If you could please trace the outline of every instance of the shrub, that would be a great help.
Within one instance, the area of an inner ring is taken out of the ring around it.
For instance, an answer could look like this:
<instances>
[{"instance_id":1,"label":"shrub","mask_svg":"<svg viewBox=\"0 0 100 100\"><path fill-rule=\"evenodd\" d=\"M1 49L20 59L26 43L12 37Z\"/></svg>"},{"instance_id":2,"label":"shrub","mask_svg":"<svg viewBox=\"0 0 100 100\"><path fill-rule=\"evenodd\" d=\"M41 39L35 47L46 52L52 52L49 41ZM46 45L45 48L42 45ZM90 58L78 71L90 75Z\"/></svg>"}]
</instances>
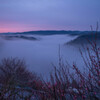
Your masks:
<instances>
[{"instance_id":1,"label":"shrub","mask_svg":"<svg viewBox=\"0 0 100 100\"><path fill-rule=\"evenodd\" d=\"M94 39L92 41L88 40L89 45L90 44L88 47L84 47L85 51L86 51L85 55L83 54L81 50L80 51L82 57L84 62L84 65L86 69L86 71L80 71L76 65L74 64L73 63L73 67L71 67L69 64L65 65L62 63L60 56L59 63L59 67L61 67L57 69L55 66L54 71L54 73L52 74L50 74L50 80L47 84L47 82L45 82L46 93L48 94L47 97L48 98L50 98L50 100L100 100L100 47L98 47L96 39L98 34L97 35L97 31L96 31ZM70 70L73 70L71 74L70 71ZM74 68L72 69L70 68Z\"/></svg>"},{"instance_id":2,"label":"shrub","mask_svg":"<svg viewBox=\"0 0 100 100\"><path fill-rule=\"evenodd\" d=\"M8 100L8 99L10 100L21 99L26 98L31 96L32 92L30 84L31 83L34 81L38 81L37 82L40 80L38 76L34 73L31 73L31 72L27 70L26 65L24 61L17 58L6 58L8 59L3 59L1 63L0 64L0 93L1 91L0 96L0 98L6 98ZM36 84L34 83L32 84L33 88L36 88Z\"/></svg>"}]
</instances>

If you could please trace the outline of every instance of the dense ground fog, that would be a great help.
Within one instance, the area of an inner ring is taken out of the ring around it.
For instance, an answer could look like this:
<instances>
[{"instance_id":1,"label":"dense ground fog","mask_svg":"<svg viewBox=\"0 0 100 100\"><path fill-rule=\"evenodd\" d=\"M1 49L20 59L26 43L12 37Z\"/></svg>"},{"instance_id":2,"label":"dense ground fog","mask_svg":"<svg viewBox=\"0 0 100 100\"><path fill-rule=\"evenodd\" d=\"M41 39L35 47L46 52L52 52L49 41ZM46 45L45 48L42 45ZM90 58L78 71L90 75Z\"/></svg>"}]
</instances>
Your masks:
<instances>
[{"instance_id":1,"label":"dense ground fog","mask_svg":"<svg viewBox=\"0 0 100 100\"><path fill-rule=\"evenodd\" d=\"M81 99L88 100L100 100L100 68L100 34L51 34L38 35L36 34L18 34L14 33L16 34L0 34L0 88L0 100L5 100L6 98L10 100L34 100L60 100L83 100ZM4 58L9 58L10 57L11 59L7 59L1 60ZM14 58L16 57L19 59L12 59L13 57ZM21 60L22 59L24 59L25 63ZM85 47L87 49L84 49L84 45ZM27 66L25 64L26 62ZM81 49L80 51L78 50Z\"/></svg>"},{"instance_id":2,"label":"dense ground fog","mask_svg":"<svg viewBox=\"0 0 100 100\"><path fill-rule=\"evenodd\" d=\"M28 68L30 71L34 71L39 74L42 74L44 76L48 76L49 72L51 72L53 68L53 65L56 65L58 68L59 56L59 44L60 46L60 55L64 63L66 63L66 61L71 64L74 62L78 65L81 70L83 65L83 64L81 56L79 51L80 45L78 45L76 44L78 43L73 41L76 41L79 37L79 35L68 35L62 34L64 35L13 35L15 36L11 35L7 36L5 35L1 35L0 42L0 60L4 58L11 57L17 57L25 60L26 64L27 64ZM82 51L84 52L83 49ZM77 43L75 44L73 43ZM81 40L80 41L81 43Z\"/></svg>"}]
</instances>

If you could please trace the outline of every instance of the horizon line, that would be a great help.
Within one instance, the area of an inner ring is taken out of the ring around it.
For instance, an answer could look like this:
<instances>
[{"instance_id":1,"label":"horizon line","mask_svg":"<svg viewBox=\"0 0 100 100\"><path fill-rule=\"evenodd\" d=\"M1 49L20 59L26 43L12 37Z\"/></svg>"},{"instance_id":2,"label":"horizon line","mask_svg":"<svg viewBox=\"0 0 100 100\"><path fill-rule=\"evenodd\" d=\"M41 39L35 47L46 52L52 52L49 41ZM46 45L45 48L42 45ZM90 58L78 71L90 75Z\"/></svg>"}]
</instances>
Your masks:
<instances>
[{"instance_id":1,"label":"horizon line","mask_svg":"<svg viewBox=\"0 0 100 100\"><path fill-rule=\"evenodd\" d=\"M0 32L0 34L3 33L21 33L34 32L47 31L67 31L65 32L70 31L76 32L74 31L83 32L87 32L85 31L90 32L92 31L90 30L31 30L29 31L25 31L13 32ZM93 31L91 32L95 32L97 31ZM100 32L99 30L98 32Z\"/></svg>"}]
</instances>

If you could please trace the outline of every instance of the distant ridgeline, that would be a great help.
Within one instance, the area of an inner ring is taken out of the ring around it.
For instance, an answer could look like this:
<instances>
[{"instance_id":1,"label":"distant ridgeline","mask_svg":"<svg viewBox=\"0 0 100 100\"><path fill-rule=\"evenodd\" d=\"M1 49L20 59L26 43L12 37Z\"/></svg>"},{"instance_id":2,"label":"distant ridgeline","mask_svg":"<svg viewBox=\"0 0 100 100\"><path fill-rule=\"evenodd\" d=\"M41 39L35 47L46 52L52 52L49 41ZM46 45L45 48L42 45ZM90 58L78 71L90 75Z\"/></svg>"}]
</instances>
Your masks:
<instances>
[{"instance_id":1,"label":"distant ridgeline","mask_svg":"<svg viewBox=\"0 0 100 100\"><path fill-rule=\"evenodd\" d=\"M38 38L33 35L68 35L66 34L73 36L79 36L77 38L65 44L76 45L74 44L78 45L81 44L88 43L87 40L93 41L92 40L96 39L99 44L100 42L100 30L99 32L91 31L30 31L28 32L24 32L10 33L0 33L0 37L1 37L7 40L11 40L16 38L17 39L22 38L20 39L33 40L38 40Z\"/></svg>"},{"instance_id":2,"label":"distant ridgeline","mask_svg":"<svg viewBox=\"0 0 100 100\"><path fill-rule=\"evenodd\" d=\"M56 34L60 35L64 34L77 35L88 34L95 33L95 31L90 32L92 31L30 31L28 32L18 32L13 34L24 34L28 35L26 34L35 35L33 34L40 35L56 35ZM0 33L0 34L4 34L3 35L5 34L10 35L13 33ZM98 33L100 33L99 31Z\"/></svg>"},{"instance_id":3,"label":"distant ridgeline","mask_svg":"<svg viewBox=\"0 0 100 100\"><path fill-rule=\"evenodd\" d=\"M83 34L81 34L75 39L67 43L67 44L74 45L78 45L85 44L89 43L90 40L91 42L95 40L96 40L96 42L100 47L100 32L92 32L84 33L83 31Z\"/></svg>"}]
</instances>

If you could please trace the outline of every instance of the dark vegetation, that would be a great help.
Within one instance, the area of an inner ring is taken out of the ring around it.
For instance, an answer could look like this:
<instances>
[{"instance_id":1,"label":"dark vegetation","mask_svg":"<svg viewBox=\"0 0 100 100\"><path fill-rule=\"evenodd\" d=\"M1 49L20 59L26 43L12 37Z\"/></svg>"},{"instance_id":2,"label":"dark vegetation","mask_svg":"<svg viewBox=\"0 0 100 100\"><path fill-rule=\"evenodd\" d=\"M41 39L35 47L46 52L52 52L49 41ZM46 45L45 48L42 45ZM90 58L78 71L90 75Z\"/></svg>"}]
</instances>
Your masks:
<instances>
[{"instance_id":1,"label":"dark vegetation","mask_svg":"<svg viewBox=\"0 0 100 100\"><path fill-rule=\"evenodd\" d=\"M68 44L73 45L77 45L88 44L89 43L88 40L92 41L93 39L94 41L95 35L93 31L93 34L83 34L78 37L75 39L67 43ZM100 42L100 33L98 31L97 33L97 36L96 39L98 45ZM87 41L86 42L86 40L87 40Z\"/></svg>"},{"instance_id":2,"label":"dark vegetation","mask_svg":"<svg viewBox=\"0 0 100 100\"><path fill-rule=\"evenodd\" d=\"M86 70L82 71L79 70L77 66L78 65L72 64L74 65L69 65L68 63L65 65L62 60L59 52L59 66L58 70L55 65L54 67L54 70L51 74L50 72L50 77L49 81L46 81L39 77L36 73L32 73L28 71L24 61L16 58L13 58L3 59L0 64L0 100L100 100L100 49L98 45L97 44L97 31L93 40L89 39L88 40L89 45L90 43L90 47L86 46L84 48L86 52L85 55L83 54L81 50L79 50L83 59L85 67Z\"/></svg>"},{"instance_id":3,"label":"dark vegetation","mask_svg":"<svg viewBox=\"0 0 100 100\"><path fill-rule=\"evenodd\" d=\"M65 34L74 35L78 35L82 34L80 35L87 34L91 34L91 31L66 31L62 30L60 31L56 31L50 30L52 31L46 30L48 31L36 31L22 32L18 32L13 34L14 35L14 34L17 35L57 35L55 34L60 35ZM0 35L13 35L11 34L13 33L0 33ZM93 31L94 34L96 31ZM99 31L98 33L100 33Z\"/></svg>"},{"instance_id":4,"label":"dark vegetation","mask_svg":"<svg viewBox=\"0 0 100 100\"><path fill-rule=\"evenodd\" d=\"M27 97L28 94L29 98L32 91L33 90L29 89L28 88L32 82L32 86L35 88L33 89L37 89L40 88L36 86L37 84L33 82L37 81L35 82L39 83L40 79L38 76L35 75L37 74L29 72L26 68L26 66L23 60L19 60L18 58L9 58L7 59L3 59L0 65L0 98L5 98L7 100L17 100L17 99L19 100L19 98L22 99L28 98Z\"/></svg>"},{"instance_id":5,"label":"dark vegetation","mask_svg":"<svg viewBox=\"0 0 100 100\"><path fill-rule=\"evenodd\" d=\"M33 40L37 40L37 38L33 37L31 37L23 35L4 35L0 37L4 38L3 39L7 40L20 39Z\"/></svg>"}]
</instances>

